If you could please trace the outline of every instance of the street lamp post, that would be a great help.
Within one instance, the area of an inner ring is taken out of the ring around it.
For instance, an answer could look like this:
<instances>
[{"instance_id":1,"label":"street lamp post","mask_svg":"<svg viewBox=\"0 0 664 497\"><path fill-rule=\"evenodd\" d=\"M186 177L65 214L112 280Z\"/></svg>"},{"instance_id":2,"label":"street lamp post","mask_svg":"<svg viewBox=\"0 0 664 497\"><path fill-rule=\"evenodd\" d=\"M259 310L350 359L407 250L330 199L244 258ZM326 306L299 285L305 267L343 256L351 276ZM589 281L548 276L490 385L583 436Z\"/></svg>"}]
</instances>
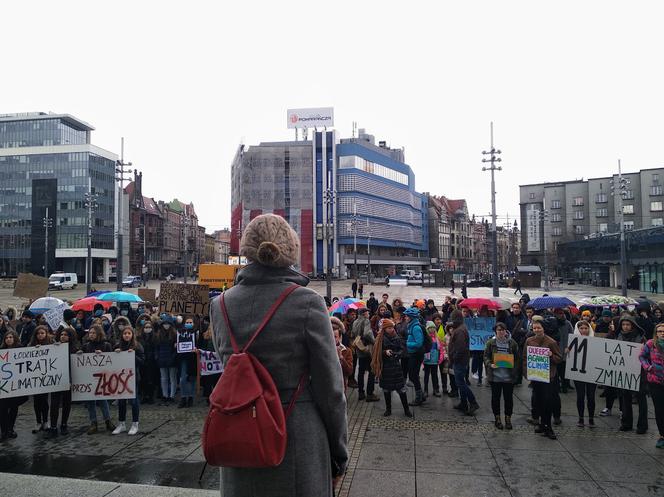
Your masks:
<instances>
[{"instance_id":1,"label":"street lamp post","mask_svg":"<svg viewBox=\"0 0 664 497\"><path fill-rule=\"evenodd\" d=\"M336 197L336 192L333 187L331 180L332 176L330 171L328 177L327 187L323 194L323 199L325 206L325 218L324 235L326 246L328 251L326 263L326 294L329 302L331 302L332 295L332 269L329 262L331 247L333 247L332 241L334 238L334 225L333 221L334 217L334 208ZM332 259L334 262L334 254Z\"/></svg>"},{"instance_id":2,"label":"street lamp post","mask_svg":"<svg viewBox=\"0 0 664 497\"><path fill-rule=\"evenodd\" d=\"M358 279L358 274L357 251L357 213L356 204L354 200L353 205L353 214L351 220L353 230L354 240L354 277L356 284Z\"/></svg>"},{"instance_id":3,"label":"street lamp post","mask_svg":"<svg viewBox=\"0 0 664 497\"><path fill-rule=\"evenodd\" d=\"M93 212L97 209L98 205L97 201L98 195L92 192L91 177L89 177L88 186L88 191L85 195L85 206L88 212L88 222L87 245L86 272L86 294L92 293L92 279L93 275L92 262L92 226Z\"/></svg>"},{"instance_id":4,"label":"street lamp post","mask_svg":"<svg viewBox=\"0 0 664 497\"><path fill-rule=\"evenodd\" d=\"M368 256L367 265L367 274L368 284L372 284L371 265L371 255L370 251L371 235L371 230L369 220L367 216L367 258Z\"/></svg>"},{"instance_id":5,"label":"street lamp post","mask_svg":"<svg viewBox=\"0 0 664 497\"><path fill-rule=\"evenodd\" d=\"M122 291L123 267L123 234L124 224L123 213L124 191L124 185L125 175L129 173L132 162L124 163L124 138L121 138L121 156L120 160L116 162L116 179L119 183L118 208L117 244L116 281L116 287L118 291Z\"/></svg>"},{"instance_id":6,"label":"street lamp post","mask_svg":"<svg viewBox=\"0 0 664 497\"><path fill-rule=\"evenodd\" d=\"M43 224L45 231L45 252L44 271L44 275L47 279L49 277L48 272L48 254L49 256L48 246L49 242L48 231L53 225L53 219L49 217L49 209L50 208L46 207L45 212L45 216L43 219Z\"/></svg>"},{"instance_id":7,"label":"street lamp post","mask_svg":"<svg viewBox=\"0 0 664 497\"><path fill-rule=\"evenodd\" d=\"M188 264L188 237L189 217L185 214L183 218L184 246L184 284L188 283L187 282Z\"/></svg>"},{"instance_id":8,"label":"street lamp post","mask_svg":"<svg viewBox=\"0 0 664 497\"><path fill-rule=\"evenodd\" d=\"M626 196L628 187L632 182L627 178L623 178L621 171L621 161L618 159L618 184L616 185L612 179L611 182L611 195L618 196L619 204L620 232L620 257L621 279L621 295L627 297L627 269L626 244L624 214L624 200Z\"/></svg>"},{"instance_id":9,"label":"street lamp post","mask_svg":"<svg viewBox=\"0 0 664 497\"><path fill-rule=\"evenodd\" d=\"M542 223L543 227L543 238L544 242L543 246L544 250L544 291L549 293L550 289L549 286L548 263L547 241L546 232L546 223L549 217L549 211L545 209L539 211L539 219Z\"/></svg>"},{"instance_id":10,"label":"street lamp post","mask_svg":"<svg viewBox=\"0 0 664 497\"><path fill-rule=\"evenodd\" d=\"M498 275L497 232L496 226L495 171L499 171L503 168L494 164L501 162L501 158L497 157L502 151L494 149L493 136L493 122L491 122L491 147L490 151L483 151L482 154L490 157L481 159L483 163L490 163L491 167L483 167L482 171L490 170L491 174L491 192L492 214L492 227L491 225L493 251L492 256L492 278L493 296L498 298L499 294Z\"/></svg>"}]
</instances>

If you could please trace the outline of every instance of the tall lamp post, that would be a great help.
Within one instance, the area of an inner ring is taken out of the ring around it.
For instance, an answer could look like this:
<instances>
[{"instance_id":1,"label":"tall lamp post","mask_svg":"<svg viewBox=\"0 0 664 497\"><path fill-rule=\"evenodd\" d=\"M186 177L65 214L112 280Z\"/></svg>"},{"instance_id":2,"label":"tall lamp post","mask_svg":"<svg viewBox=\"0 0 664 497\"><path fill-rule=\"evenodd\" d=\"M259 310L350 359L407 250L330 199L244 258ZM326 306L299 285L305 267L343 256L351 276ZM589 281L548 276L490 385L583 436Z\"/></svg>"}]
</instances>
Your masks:
<instances>
[{"instance_id":1,"label":"tall lamp post","mask_svg":"<svg viewBox=\"0 0 664 497\"><path fill-rule=\"evenodd\" d=\"M334 238L334 207L336 199L336 192L333 187L331 180L332 176L330 171L328 177L327 187L323 193L323 199L325 206L325 217L324 236L327 249L326 274L326 293L328 301L331 302L332 296L332 268L329 262L330 251L333 244L331 243ZM332 259L334 262L334 254Z\"/></svg>"},{"instance_id":2,"label":"tall lamp post","mask_svg":"<svg viewBox=\"0 0 664 497\"><path fill-rule=\"evenodd\" d=\"M49 277L48 270L48 257L49 253L48 249L49 243L48 231L53 225L53 219L49 215L49 209L47 206L45 210L45 215L43 219L43 224L45 231L45 250L44 271L44 275L47 279Z\"/></svg>"},{"instance_id":3,"label":"tall lamp post","mask_svg":"<svg viewBox=\"0 0 664 497\"><path fill-rule=\"evenodd\" d=\"M549 293L550 289L549 286L548 263L547 241L546 230L546 225L549 218L549 211L543 208L539 213L539 219L542 223L543 228L544 252L544 291Z\"/></svg>"},{"instance_id":4,"label":"tall lamp post","mask_svg":"<svg viewBox=\"0 0 664 497\"><path fill-rule=\"evenodd\" d=\"M351 223L353 231L354 239L354 277L356 284L358 279L358 274L357 251L357 213L356 204L354 200L353 205L353 214L351 219Z\"/></svg>"},{"instance_id":5,"label":"tall lamp post","mask_svg":"<svg viewBox=\"0 0 664 497\"><path fill-rule=\"evenodd\" d=\"M368 284L372 284L371 263L370 242L371 244L371 230L369 220L367 216L367 258L368 256L367 265L367 274Z\"/></svg>"},{"instance_id":6,"label":"tall lamp post","mask_svg":"<svg viewBox=\"0 0 664 497\"><path fill-rule=\"evenodd\" d=\"M494 164L501 162L501 158L497 157L502 151L494 149L493 136L493 122L491 122L491 146L490 151L483 151L482 154L490 157L481 159L483 163L490 163L490 167L483 167L482 171L491 171L491 192L492 214L492 223L491 228L493 252L492 255L492 278L493 296L498 298L499 294L498 274L497 233L496 224L495 171L499 171L503 168Z\"/></svg>"},{"instance_id":7,"label":"tall lamp post","mask_svg":"<svg viewBox=\"0 0 664 497\"><path fill-rule=\"evenodd\" d=\"M618 159L618 181L616 185L612 179L611 182L611 195L618 196L619 204L620 232L620 257L621 279L621 295L627 297L627 270L626 247L624 212L624 199L626 198L628 187L632 182L627 178L622 178L621 167L621 161Z\"/></svg>"},{"instance_id":8,"label":"tall lamp post","mask_svg":"<svg viewBox=\"0 0 664 497\"><path fill-rule=\"evenodd\" d=\"M125 175L129 175L132 162L124 163L124 138L121 138L121 157L119 161L116 161L116 179L119 183L118 208L117 244L116 281L116 287L118 291L122 291L123 267L123 239L124 221L123 214L124 192L124 185Z\"/></svg>"},{"instance_id":9,"label":"tall lamp post","mask_svg":"<svg viewBox=\"0 0 664 497\"><path fill-rule=\"evenodd\" d=\"M188 283L187 282L188 264L188 229L190 222L189 216L186 213L183 218L184 247L184 284Z\"/></svg>"},{"instance_id":10,"label":"tall lamp post","mask_svg":"<svg viewBox=\"0 0 664 497\"><path fill-rule=\"evenodd\" d=\"M88 183L88 191L85 195L85 206L88 212L88 222L87 245L86 274L86 294L90 294L92 290L93 267L92 266L92 227L93 213L98 207L98 195L92 192L91 179L90 176Z\"/></svg>"}]
</instances>

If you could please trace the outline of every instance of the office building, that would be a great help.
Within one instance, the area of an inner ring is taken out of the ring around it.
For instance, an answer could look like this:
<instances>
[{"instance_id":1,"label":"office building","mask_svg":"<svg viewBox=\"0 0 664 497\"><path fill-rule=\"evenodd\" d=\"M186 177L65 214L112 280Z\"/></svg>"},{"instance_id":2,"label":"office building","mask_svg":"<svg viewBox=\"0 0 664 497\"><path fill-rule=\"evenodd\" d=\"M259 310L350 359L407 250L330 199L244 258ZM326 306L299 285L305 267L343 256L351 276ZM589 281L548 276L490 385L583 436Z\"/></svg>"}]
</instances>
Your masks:
<instances>
[{"instance_id":1,"label":"office building","mask_svg":"<svg viewBox=\"0 0 664 497\"><path fill-rule=\"evenodd\" d=\"M90 191L97 195L98 208L93 212L92 227L92 250L93 268L92 281L107 281L111 271L111 262L116 259L114 232L117 223L115 170L117 155L91 144L92 126L70 114L30 113L0 115L0 244L0 275L13 276L20 272L42 274L60 271L77 273L80 282L85 282L88 232L88 212L85 206L85 194Z\"/></svg>"}]
</instances>

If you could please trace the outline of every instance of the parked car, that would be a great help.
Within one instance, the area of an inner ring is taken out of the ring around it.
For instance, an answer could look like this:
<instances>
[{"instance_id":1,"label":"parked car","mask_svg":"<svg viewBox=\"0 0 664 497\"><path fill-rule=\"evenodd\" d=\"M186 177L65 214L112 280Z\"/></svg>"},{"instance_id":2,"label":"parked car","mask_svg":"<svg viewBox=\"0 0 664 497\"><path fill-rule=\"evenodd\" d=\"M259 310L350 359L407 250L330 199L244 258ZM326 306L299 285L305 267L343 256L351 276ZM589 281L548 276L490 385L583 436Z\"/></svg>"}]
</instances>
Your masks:
<instances>
[{"instance_id":1,"label":"parked car","mask_svg":"<svg viewBox=\"0 0 664 497\"><path fill-rule=\"evenodd\" d=\"M123 287L138 287L142 284L142 280L140 276L136 276L130 275L123 279L122 284Z\"/></svg>"},{"instance_id":2,"label":"parked car","mask_svg":"<svg viewBox=\"0 0 664 497\"><path fill-rule=\"evenodd\" d=\"M56 290L75 289L78 283L77 278L77 273L69 273L60 272L51 274L49 278L48 289L51 290Z\"/></svg>"}]
</instances>

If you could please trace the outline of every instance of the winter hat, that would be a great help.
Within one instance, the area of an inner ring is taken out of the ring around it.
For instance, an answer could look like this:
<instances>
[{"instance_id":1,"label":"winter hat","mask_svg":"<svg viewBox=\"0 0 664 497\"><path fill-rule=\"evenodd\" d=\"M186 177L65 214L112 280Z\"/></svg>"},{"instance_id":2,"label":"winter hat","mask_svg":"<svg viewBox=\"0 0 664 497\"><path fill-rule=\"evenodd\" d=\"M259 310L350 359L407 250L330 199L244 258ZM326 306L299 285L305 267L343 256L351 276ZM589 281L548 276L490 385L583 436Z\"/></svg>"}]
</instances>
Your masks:
<instances>
[{"instance_id":1,"label":"winter hat","mask_svg":"<svg viewBox=\"0 0 664 497\"><path fill-rule=\"evenodd\" d=\"M427 321L426 324L426 328L427 330L431 329L436 330L436 327L434 322L432 321Z\"/></svg>"},{"instance_id":2,"label":"winter hat","mask_svg":"<svg viewBox=\"0 0 664 497\"><path fill-rule=\"evenodd\" d=\"M240 254L245 256L250 260L269 267L285 268L296 264L299 260L300 248L300 243L298 235L282 216L271 214L263 214L253 219L245 229L240 244Z\"/></svg>"},{"instance_id":3,"label":"winter hat","mask_svg":"<svg viewBox=\"0 0 664 497\"><path fill-rule=\"evenodd\" d=\"M21 317L27 317L31 319L35 317L34 316L33 312L28 309L27 309L23 311Z\"/></svg>"},{"instance_id":4,"label":"winter hat","mask_svg":"<svg viewBox=\"0 0 664 497\"><path fill-rule=\"evenodd\" d=\"M66 322L68 322L76 316L76 312L70 309L65 309L63 312L63 320Z\"/></svg>"},{"instance_id":5,"label":"winter hat","mask_svg":"<svg viewBox=\"0 0 664 497\"><path fill-rule=\"evenodd\" d=\"M592 316L592 315L591 311L587 310L584 310L581 315L584 317L588 317Z\"/></svg>"},{"instance_id":6,"label":"winter hat","mask_svg":"<svg viewBox=\"0 0 664 497\"><path fill-rule=\"evenodd\" d=\"M330 316L330 321L333 328L335 328L335 327L339 329L340 333L345 333L345 327L342 321L336 317L332 316L331 318Z\"/></svg>"},{"instance_id":7,"label":"winter hat","mask_svg":"<svg viewBox=\"0 0 664 497\"><path fill-rule=\"evenodd\" d=\"M379 325L380 329L382 330L389 327L395 327L395 325L394 321L388 318L384 318L380 320Z\"/></svg>"},{"instance_id":8,"label":"winter hat","mask_svg":"<svg viewBox=\"0 0 664 497\"><path fill-rule=\"evenodd\" d=\"M604 317L611 317L613 316L612 312L608 309L604 309L602 312L601 316Z\"/></svg>"},{"instance_id":9,"label":"winter hat","mask_svg":"<svg viewBox=\"0 0 664 497\"><path fill-rule=\"evenodd\" d=\"M109 313L105 313L107 314L104 314L99 318L103 319L107 319L109 323L111 323L113 322L113 318L111 314Z\"/></svg>"},{"instance_id":10,"label":"winter hat","mask_svg":"<svg viewBox=\"0 0 664 497\"><path fill-rule=\"evenodd\" d=\"M420 314L419 309L415 307L411 307L407 309L406 309L403 314L413 319L415 319L419 318Z\"/></svg>"}]
</instances>

